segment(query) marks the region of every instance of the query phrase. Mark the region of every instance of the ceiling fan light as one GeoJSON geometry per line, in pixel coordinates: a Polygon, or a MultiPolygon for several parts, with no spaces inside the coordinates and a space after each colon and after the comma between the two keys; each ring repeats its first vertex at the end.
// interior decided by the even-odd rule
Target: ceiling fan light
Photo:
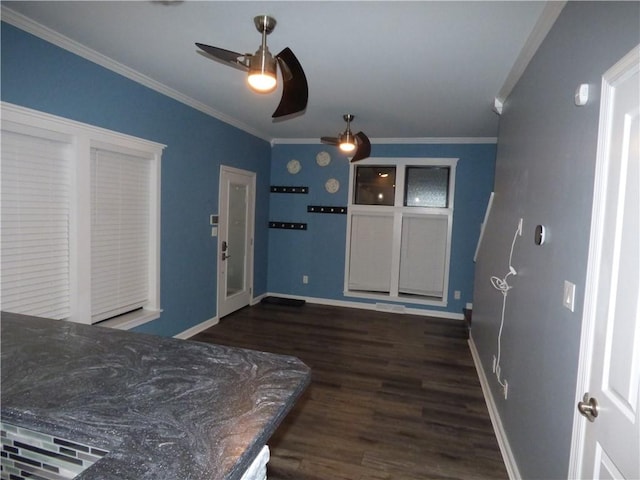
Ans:
{"type": "Polygon", "coordinates": [[[356,147],[354,143],[344,142],[339,145],[339,147],[340,149],[345,152],[349,152],[353,151],[356,147]]]}
{"type": "Polygon", "coordinates": [[[276,81],[275,77],[267,74],[258,73],[254,74],[249,74],[248,78],[248,82],[251,89],[259,93],[268,93],[274,90],[276,85],[276,81]]]}
{"type": "Polygon", "coordinates": [[[248,76],[248,83],[251,89],[259,93],[267,93],[273,91],[277,85],[276,74],[276,62],[272,56],[268,49],[260,47],[256,53],[251,58],[248,76]]]}
{"type": "Polygon", "coordinates": [[[352,133],[348,130],[340,135],[339,143],[339,147],[341,151],[348,152],[352,152],[356,148],[356,144],[355,139],[352,133]]]}

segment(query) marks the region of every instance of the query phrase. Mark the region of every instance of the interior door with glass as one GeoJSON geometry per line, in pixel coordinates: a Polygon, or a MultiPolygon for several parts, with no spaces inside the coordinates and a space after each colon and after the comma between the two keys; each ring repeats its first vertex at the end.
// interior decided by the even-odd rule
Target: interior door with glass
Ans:
{"type": "Polygon", "coordinates": [[[218,317],[220,318],[250,304],[252,295],[253,271],[253,245],[255,202],[255,173],[221,165],[220,181],[218,249],[218,317]]]}

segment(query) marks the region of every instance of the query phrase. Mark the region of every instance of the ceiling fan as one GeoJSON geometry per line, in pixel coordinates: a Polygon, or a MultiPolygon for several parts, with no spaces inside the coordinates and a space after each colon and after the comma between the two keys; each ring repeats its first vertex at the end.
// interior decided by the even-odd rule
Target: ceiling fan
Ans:
{"type": "Polygon", "coordinates": [[[371,149],[371,144],[369,138],[361,131],[354,135],[351,131],[350,126],[350,122],[354,119],[354,115],[350,114],[346,114],[342,116],[347,125],[346,130],[337,137],[321,137],[321,142],[327,144],[338,146],[343,152],[348,153],[355,151],[350,161],[353,162],[366,158],[370,155],[371,149]]]}
{"type": "Polygon", "coordinates": [[[276,25],[276,20],[268,15],[262,15],[254,17],[254,23],[257,29],[262,35],[262,42],[255,54],[247,53],[243,54],[196,42],[196,46],[222,63],[244,71],[248,71],[248,82],[251,89],[259,93],[268,93],[274,90],[277,85],[276,64],[280,67],[281,74],[283,81],[283,90],[281,100],[272,117],[277,118],[300,112],[306,108],[308,97],[308,87],[307,80],[301,65],[296,57],[288,47],[284,49],[274,57],[269,50],[266,43],[266,38],[274,29],[276,25]]]}

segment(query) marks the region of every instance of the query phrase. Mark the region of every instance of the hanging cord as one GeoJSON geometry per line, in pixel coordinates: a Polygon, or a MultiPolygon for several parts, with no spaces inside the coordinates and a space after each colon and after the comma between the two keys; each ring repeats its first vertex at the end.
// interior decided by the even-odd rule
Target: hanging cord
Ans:
{"type": "Polygon", "coordinates": [[[506,300],[508,291],[513,287],[509,285],[507,280],[509,276],[518,274],[512,265],[512,261],[513,253],[517,237],[522,235],[522,220],[521,218],[513,238],[509,258],[509,271],[502,279],[496,276],[492,276],[490,279],[493,287],[502,293],[503,297],[503,300],[501,316],[501,322],[497,339],[497,351],[495,367],[495,371],[496,377],[500,385],[504,388],[506,385],[500,378],[501,369],[500,365],[501,355],[501,340],[505,319],[506,300]]]}

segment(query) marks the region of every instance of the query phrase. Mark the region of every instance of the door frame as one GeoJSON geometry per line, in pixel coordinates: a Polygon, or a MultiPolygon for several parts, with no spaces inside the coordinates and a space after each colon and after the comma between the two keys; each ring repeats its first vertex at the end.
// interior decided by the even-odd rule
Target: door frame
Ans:
{"type": "Polygon", "coordinates": [[[253,297],[254,255],[255,213],[256,183],[256,172],[241,169],[225,165],[221,165],[219,179],[219,219],[218,244],[216,249],[217,255],[216,285],[217,305],[217,317],[220,318],[229,314],[238,309],[251,304],[253,297]],[[223,198],[224,189],[223,186],[228,174],[247,177],[249,186],[246,221],[245,262],[245,277],[246,287],[248,291],[248,301],[230,311],[221,312],[221,307],[223,299],[221,295],[221,290],[226,283],[222,279],[223,268],[222,253],[222,240],[226,239],[221,237],[228,232],[228,222],[227,213],[223,206],[228,205],[228,200],[223,198]]]}
{"type": "MultiPolygon", "coordinates": [[[[585,288],[577,382],[574,405],[581,401],[584,393],[589,390],[591,376],[596,320],[596,308],[597,290],[600,273],[599,268],[602,252],[602,238],[604,234],[605,198],[607,192],[608,160],[607,156],[610,134],[611,100],[616,82],[637,68],[640,62],[640,45],[638,45],[602,75],[599,127],[598,136],[589,248],[585,288]]],[[[573,428],[568,475],[570,479],[581,478],[585,447],[587,422],[583,416],[574,408],[573,428]]]]}

